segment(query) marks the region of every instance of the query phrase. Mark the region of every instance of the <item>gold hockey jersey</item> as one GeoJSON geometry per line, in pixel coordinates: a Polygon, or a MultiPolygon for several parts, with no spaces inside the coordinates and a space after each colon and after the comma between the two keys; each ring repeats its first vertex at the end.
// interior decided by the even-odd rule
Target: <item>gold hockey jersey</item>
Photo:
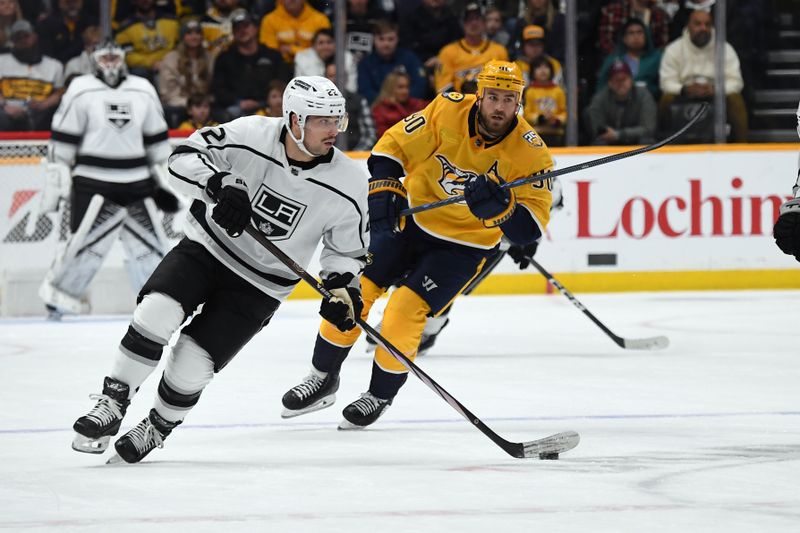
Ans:
{"type": "MultiPolygon", "coordinates": [[[[477,111],[476,96],[452,92],[440,95],[422,111],[412,114],[389,129],[373,148],[373,155],[387,157],[401,164],[405,173],[404,185],[408,193],[409,206],[413,207],[463,194],[464,185],[479,174],[486,173],[505,181],[511,181],[527,177],[531,174],[550,171],[554,165],[551,156],[543,141],[522,117],[516,116],[513,128],[502,138],[489,143],[477,132],[477,111]]],[[[465,203],[459,202],[413,215],[415,222],[426,232],[443,240],[477,248],[490,249],[499,243],[503,233],[499,227],[486,227],[483,222],[472,214],[465,203]]],[[[514,188],[518,209],[528,209],[543,234],[549,221],[552,183],[547,180],[514,188]]]]}
{"type": "Polygon", "coordinates": [[[439,63],[434,75],[434,84],[436,92],[447,90],[460,91],[462,84],[466,81],[473,81],[486,63],[491,60],[508,60],[508,55],[505,47],[487,39],[475,47],[470,46],[464,38],[444,46],[438,54],[439,63]]]}

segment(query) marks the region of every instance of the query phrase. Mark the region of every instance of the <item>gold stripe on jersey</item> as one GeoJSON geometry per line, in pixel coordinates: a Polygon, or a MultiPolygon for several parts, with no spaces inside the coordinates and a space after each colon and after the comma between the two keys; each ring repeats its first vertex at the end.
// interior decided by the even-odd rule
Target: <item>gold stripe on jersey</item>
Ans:
{"type": "MultiPolygon", "coordinates": [[[[488,143],[477,131],[477,109],[476,96],[457,93],[447,93],[438,96],[423,110],[400,121],[384,134],[373,149],[373,154],[387,157],[401,163],[405,172],[404,185],[408,194],[409,205],[413,207],[463,194],[464,184],[483,172],[497,180],[512,181],[552,169],[553,163],[548,149],[530,125],[522,117],[515,117],[512,128],[501,138],[488,143]]],[[[477,248],[490,249],[499,243],[502,233],[499,227],[488,227],[471,213],[465,203],[461,202],[418,213],[413,216],[416,223],[427,233],[444,240],[477,248]]],[[[543,233],[549,220],[549,212],[552,200],[550,179],[514,188],[517,209],[527,208],[543,233]]]]}
{"type": "Polygon", "coordinates": [[[42,100],[46,98],[53,92],[54,86],[53,82],[39,80],[30,78],[17,78],[5,77],[0,82],[0,91],[5,99],[20,100],[42,100]]]}

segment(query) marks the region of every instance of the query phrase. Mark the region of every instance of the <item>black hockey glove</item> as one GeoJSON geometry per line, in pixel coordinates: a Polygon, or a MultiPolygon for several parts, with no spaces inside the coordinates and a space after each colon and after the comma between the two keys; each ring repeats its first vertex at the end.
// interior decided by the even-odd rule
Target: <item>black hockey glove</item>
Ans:
{"type": "Polygon", "coordinates": [[[355,319],[360,317],[363,307],[363,302],[360,289],[352,285],[355,277],[350,273],[341,274],[335,273],[323,281],[323,286],[334,295],[332,299],[323,299],[319,312],[322,317],[342,331],[349,331],[356,327],[355,319]]]}
{"type": "Polygon", "coordinates": [[[800,262],[800,198],[796,198],[783,204],[780,209],[780,215],[774,226],[773,234],[777,245],[785,254],[792,255],[800,262]]]}
{"type": "Polygon", "coordinates": [[[178,211],[180,207],[179,199],[166,189],[160,187],[156,187],[152,195],[153,200],[156,204],[157,208],[165,213],[174,213],[178,211]]]}
{"type": "Polygon", "coordinates": [[[464,197],[471,212],[478,218],[482,220],[490,227],[496,226],[510,218],[515,206],[515,197],[511,190],[501,188],[499,183],[484,174],[466,183],[464,190],[464,197]]]}
{"type": "Polygon", "coordinates": [[[404,220],[400,220],[399,213],[408,207],[407,194],[405,189],[399,180],[391,178],[371,180],[369,186],[368,204],[371,233],[390,232],[401,232],[404,226],[404,220]]]}
{"type": "Polygon", "coordinates": [[[530,264],[529,259],[534,257],[538,247],[538,242],[534,242],[523,246],[517,245],[511,245],[507,252],[514,262],[519,265],[520,270],[526,269],[530,264]]]}
{"type": "Polygon", "coordinates": [[[216,203],[212,212],[212,219],[232,237],[239,237],[250,222],[252,214],[252,208],[246,184],[242,178],[235,177],[226,173],[221,173],[213,176],[209,181],[206,188],[209,195],[216,203]]]}

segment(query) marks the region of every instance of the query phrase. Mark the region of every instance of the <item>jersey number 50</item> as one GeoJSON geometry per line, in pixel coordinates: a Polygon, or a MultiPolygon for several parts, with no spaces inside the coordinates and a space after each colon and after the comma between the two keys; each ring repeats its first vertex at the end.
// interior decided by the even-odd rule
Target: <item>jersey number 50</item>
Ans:
{"type": "Polygon", "coordinates": [[[404,124],[404,131],[408,134],[410,134],[421,127],[426,123],[426,118],[422,115],[415,113],[403,119],[404,124]]]}

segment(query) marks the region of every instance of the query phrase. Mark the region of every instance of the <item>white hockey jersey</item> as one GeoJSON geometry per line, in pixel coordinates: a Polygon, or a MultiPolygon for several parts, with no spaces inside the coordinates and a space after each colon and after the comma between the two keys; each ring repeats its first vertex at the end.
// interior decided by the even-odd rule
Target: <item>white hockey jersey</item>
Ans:
{"type": "Polygon", "coordinates": [[[368,176],[366,170],[334,147],[327,155],[306,164],[292,166],[287,159],[283,142],[286,132],[281,118],[249,116],[219,126],[200,129],[175,149],[169,164],[170,184],[179,192],[194,199],[184,228],[187,238],[202,244],[221,262],[273,298],[283,300],[300,279],[247,233],[233,239],[211,219],[213,201],[204,189],[210,178],[220,172],[229,173],[246,181],[253,208],[253,221],[264,235],[301,266],[307,268],[321,238],[324,246],[320,259],[323,278],[330,273],[351,273],[357,278],[365,264],[369,242],[367,202],[368,176]]]}
{"type": "Polygon", "coordinates": [[[112,88],[91,74],[75,77],[64,95],[52,121],[51,149],[54,160],[73,168],[73,175],[117,183],[127,183],[151,177],[148,166],[166,161],[170,153],[167,127],[156,91],[146,79],[129,74],[116,88],[112,88]]]}

